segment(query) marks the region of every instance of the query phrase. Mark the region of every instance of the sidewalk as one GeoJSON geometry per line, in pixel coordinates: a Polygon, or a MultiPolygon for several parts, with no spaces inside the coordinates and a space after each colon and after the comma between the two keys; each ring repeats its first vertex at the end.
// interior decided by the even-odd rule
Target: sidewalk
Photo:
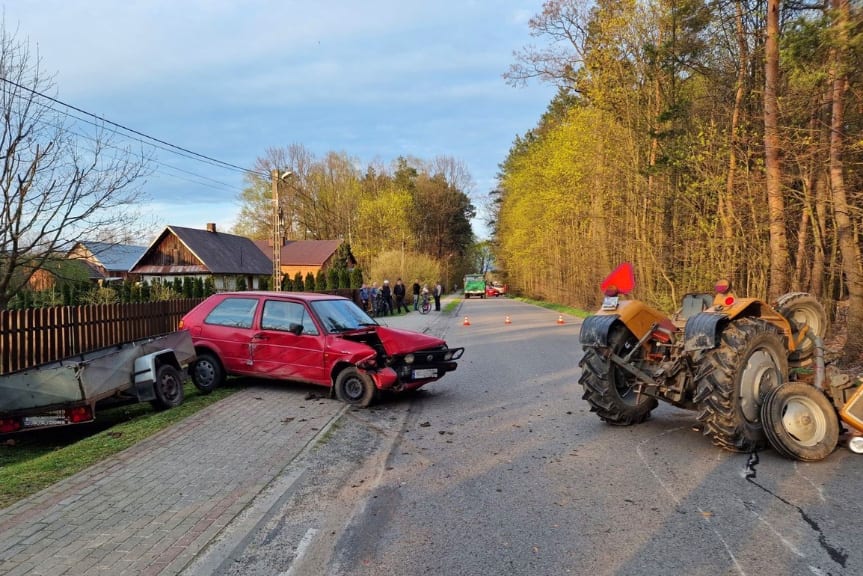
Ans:
{"type": "Polygon", "coordinates": [[[229,523],[311,442],[340,415],[345,405],[326,398],[305,399],[311,389],[264,383],[238,392],[121,453],[5,509],[0,510],[0,573],[9,575],[143,574],[176,574],[229,523]]]}
{"type": "MultiPolygon", "coordinates": [[[[347,405],[326,398],[326,389],[261,382],[240,391],[119,454],[0,511],[0,574],[11,576],[81,575],[86,574],[177,575],[227,526],[243,512],[254,513],[250,504],[308,447],[340,417],[347,405]]],[[[433,310],[427,315],[412,311],[405,315],[379,318],[381,324],[422,332],[435,332],[444,314],[433,310]]],[[[442,309],[453,296],[442,298],[442,309]]]]}

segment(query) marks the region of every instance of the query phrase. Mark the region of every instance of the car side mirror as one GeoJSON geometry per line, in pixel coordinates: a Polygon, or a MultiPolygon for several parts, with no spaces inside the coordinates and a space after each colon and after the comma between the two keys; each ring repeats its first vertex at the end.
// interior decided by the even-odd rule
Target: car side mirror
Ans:
{"type": "Polygon", "coordinates": [[[293,322],[289,324],[289,332],[290,332],[298,336],[302,334],[303,330],[303,326],[302,324],[294,323],[293,322]]]}

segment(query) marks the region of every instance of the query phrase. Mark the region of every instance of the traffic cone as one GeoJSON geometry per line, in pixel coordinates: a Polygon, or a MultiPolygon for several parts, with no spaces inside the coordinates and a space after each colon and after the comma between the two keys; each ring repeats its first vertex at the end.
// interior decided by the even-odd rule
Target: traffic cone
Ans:
{"type": "Polygon", "coordinates": [[[509,315],[506,315],[505,318],[505,324],[509,325],[510,323],[511,325],[511,319],[509,315]]]}
{"type": "Polygon", "coordinates": [[[560,314],[557,320],[557,324],[560,325],[565,324],[562,314],[560,314]]]}
{"type": "Polygon", "coordinates": [[[465,316],[464,318],[463,325],[466,326],[470,326],[470,322],[468,316],[465,316]]]}

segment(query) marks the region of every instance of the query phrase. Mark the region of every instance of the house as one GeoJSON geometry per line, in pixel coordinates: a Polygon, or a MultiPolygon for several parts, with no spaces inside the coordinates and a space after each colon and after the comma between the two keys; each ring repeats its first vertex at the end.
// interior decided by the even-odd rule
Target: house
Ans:
{"type": "Polygon", "coordinates": [[[133,266],[131,271],[141,275],[142,279],[151,283],[157,280],[163,283],[172,282],[176,278],[188,277],[205,279],[212,276],[216,290],[233,290],[237,288],[239,279],[243,279],[248,290],[260,288],[260,278],[272,276],[272,263],[250,239],[240,236],[218,232],[215,224],[208,224],[205,230],[168,225],[157,237],[133,266]]]}
{"type": "MultiPolygon", "coordinates": [[[[281,247],[280,258],[281,272],[284,277],[294,278],[298,271],[304,279],[309,272],[315,277],[320,270],[328,270],[334,263],[338,255],[339,248],[343,245],[343,240],[298,240],[294,241],[288,241],[281,247]]],[[[267,257],[272,265],[273,254],[272,241],[256,241],[255,243],[267,257]]],[[[351,255],[346,265],[347,269],[352,269],[357,264],[351,255]]]]}
{"type": "Polygon", "coordinates": [[[131,268],[146,250],[145,246],[130,245],[102,242],[78,241],[67,253],[67,259],[80,261],[86,266],[90,280],[100,284],[111,281],[122,281],[127,279],[138,280],[136,276],[130,273],[131,268]]]}

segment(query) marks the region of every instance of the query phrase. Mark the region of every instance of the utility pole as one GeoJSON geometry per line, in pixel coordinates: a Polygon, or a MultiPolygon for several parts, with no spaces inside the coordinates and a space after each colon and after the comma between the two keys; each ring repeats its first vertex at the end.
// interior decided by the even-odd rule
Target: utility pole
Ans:
{"type": "Polygon", "coordinates": [[[272,169],[271,174],[273,202],[272,225],[273,231],[272,235],[273,241],[273,284],[272,289],[275,291],[281,291],[281,265],[280,261],[281,247],[281,239],[278,190],[279,172],[277,169],[272,169]]]}

